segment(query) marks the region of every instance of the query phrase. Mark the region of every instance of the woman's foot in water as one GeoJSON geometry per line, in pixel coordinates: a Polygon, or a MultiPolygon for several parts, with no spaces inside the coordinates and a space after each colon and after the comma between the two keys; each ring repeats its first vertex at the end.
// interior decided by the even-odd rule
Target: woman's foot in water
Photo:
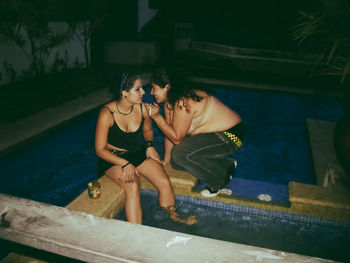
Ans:
{"type": "Polygon", "coordinates": [[[163,207],[164,211],[168,213],[170,218],[174,221],[176,222],[185,224],[190,226],[195,224],[198,223],[196,216],[190,215],[181,214],[177,212],[175,206],[170,206],[166,207],[163,207]]]}

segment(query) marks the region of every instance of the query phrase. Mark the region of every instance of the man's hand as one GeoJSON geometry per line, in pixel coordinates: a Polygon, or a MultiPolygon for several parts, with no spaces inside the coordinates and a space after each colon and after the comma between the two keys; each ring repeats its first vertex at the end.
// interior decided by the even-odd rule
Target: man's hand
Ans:
{"type": "Polygon", "coordinates": [[[161,165],[162,163],[160,159],[160,157],[157,151],[154,147],[148,147],[146,151],[146,154],[147,158],[151,158],[160,163],[161,165]]]}

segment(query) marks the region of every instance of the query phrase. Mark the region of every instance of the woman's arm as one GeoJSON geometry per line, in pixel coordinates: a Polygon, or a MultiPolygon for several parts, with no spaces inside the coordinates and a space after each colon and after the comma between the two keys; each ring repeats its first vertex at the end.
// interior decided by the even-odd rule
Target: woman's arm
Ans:
{"type": "MultiPolygon", "coordinates": [[[[147,141],[151,141],[153,145],[154,135],[152,124],[152,120],[150,117],[144,104],[142,104],[143,110],[142,110],[144,118],[143,129],[143,133],[144,139],[147,143],[147,141]]],[[[146,156],[155,160],[161,163],[161,161],[158,153],[154,146],[152,145],[153,146],[148,146],[146,150],[146,156]]]]}
{"type": "Polygon", "coordinates": [[[115,155],[108,150],[112,148],[111,146],[107,141],[109,128],[113,125],[113,118],[111,114],[107,108],[103,107],[100,112],[99,115],[97,122],[95,137],[95,151],[97,156],[104,160],[113,164],[121,166],[125,165],[128,161],[115,155]]]}
{"type": "Polygon", "coordinates": [[[182,102],[178,103],[174,106],[172,123],[168,124],[167,122],[159,112],[159,106],[156,104],[151,104],[148,106],[152,108],[152,114],[151,116],[165,136],[174,144],[179,144],[187,134],[192,121],[194,115],[194,111],[187,111],[183,104],[183,100],[182,102]]]}
{"type": "Polygon", "coordinates": [[[170,163],[171,157],[171,151],[174,145],[166,136],[164,139],[164,158],[163,165],[166,165],[170,163]]]}
{"type": "MultiPolygon", "coordinates": [[[[164,151],[165,149],[163,165],[166,165],[170,163],[171,157],[171,151],[174,145],[166,136],[164,139],[164,151]]],[[[164,109],[165,119],[167,123],[167,124],[172,125],[173,113],[174,112],[170,110],[168,106],[168,103],[164,103],[164,109]]]]}
{"type": "Polygon", "coordinates": [[[154,136],[152,124],[152,121],[150,117],[147,112],[147,110],[144,104],[142,104],[143,109],[142,113],[143,112],[144,121],[143,128],[143,134],[145,141],[152,141],[154,140],[154,136]]]}

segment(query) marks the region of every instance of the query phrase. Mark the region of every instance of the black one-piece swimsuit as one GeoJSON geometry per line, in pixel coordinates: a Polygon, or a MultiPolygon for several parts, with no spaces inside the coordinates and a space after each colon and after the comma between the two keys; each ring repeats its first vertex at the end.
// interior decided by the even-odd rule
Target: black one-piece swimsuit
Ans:
{"type": "MultiPolygon", "coordinates": [[[[134,132],[127,133],[120,129],[118,125],[115,120],[114,121],[113,126],[109,128],[108,136],[107,140],[109,144],[122,149],[126,149],[128,151],[121,151],[111,150],[111,152],[124,159],[131,162],[135,167],[139,166],[146,158],[146,149],[144,145],[142,133],[142,129],[144,120],[142,109],[142,105],[140,104],[142,118],[141,123],[138,129],[134,132]]],[[[99,157],[98,163],[97,174],[99,178],[110,168],[115,165],[100,158],[99,157]]],[[[107,106],[103,106],[108,108],[114,120],[113,112],[107,106]]]]}

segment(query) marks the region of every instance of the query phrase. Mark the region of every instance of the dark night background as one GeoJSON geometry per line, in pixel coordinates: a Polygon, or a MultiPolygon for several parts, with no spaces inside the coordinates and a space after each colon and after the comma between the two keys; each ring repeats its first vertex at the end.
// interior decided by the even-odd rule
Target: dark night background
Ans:
{"type": "MultiPolygon", "coordinates": [[[[51,74],[34,79],[28,78],[5,85],[0,86],[0,91],[2,95],[0,121],[4,124],[37,112],[43,109],[63,102],[85,94],[95,89],[109,85],[110,71],[115,71],[115,67],[106,64],[104,60],[105,47],[106,43],[117,41],[152,41],[157,43],[159,47],[159,56],[154,66],[171,63],[187,67],[200,74],[214,74],[216,78],[224,72],[224,77],[253,80],[259,82],[264,81],[277,83],[281,81],[292,83],[298,80],[254,72],[243,72],[238,68],[232,68],[232,62],[218,59],[206,61],[202,60],[202,56],[191,52],[174,53],[174,35],[176,24],[181,23],[190,23],[194,29],[191,36],[193,40],[239,47],[300,52],[301,50],[291,39],[291,27],[296,24],[299,10],[312,10],[315,1],[291,0],[252,0],[240,1],[218,0],[214,1],[202,0],[181,0],[175,1],[149,0],[148,7],[157,13],[138,31],[138,9],[139,1],[135,0],[122,1],[110,0],[20,0],[0,0],[0,21],[5,22],[14,22],[24,19],[29,22],[62,21],[75,22],[87,20],[91,22],[91,48],[90,57],[91,65],[88,69],[72,70],[65,70],[59,74],[51,74]],[[18,108],[18,103],[24,107],[18,108]]],[[[314,44],[308,52],[318,51],[314,44]]],[[[138,65],[142,68],[146,65],[138,65]]]]}
{"type": "MultiPolygon", "coordinates": [[[[156,16],[143,27],[141,33],[137,32],[138,0],[121,1],[107,0],[90,0],[84,1],[80,0],[72,1],[64,0],[56,1],[44,0],[32,1],[28,0],[23,2],[33,3],[38,10],[42,10],[51,20],[68,20],[95,19],[99,17],[106,17],[93,29],[92,40],[92,58],[95,63],[102,62],[102,47],[104,42],[114,40],[134,40],[140,38],[148,38],[155,39],[166,45],[172,42],[175,22],[188,22],[193,24],[195,28],[195,39],[198,40],[243,47],[283,50],[296,50],[296,45],[290,40],[290,27],[296,24],[298,10],[311,10],[314,5],[314,1],[290,0],[248,0],[244,1],[226,0],[209,1],[205,0],[183,0],[173,1],[149,0],[149,7],[155,10],[159,10],[156,16]]],[[[16,14],[11,13],[8,4],[12,0],[2,0],[0,15],[3,19],[16,19],[16,14]]],[[[171,45],[163,48],[171,48],[171,45]]]]}

